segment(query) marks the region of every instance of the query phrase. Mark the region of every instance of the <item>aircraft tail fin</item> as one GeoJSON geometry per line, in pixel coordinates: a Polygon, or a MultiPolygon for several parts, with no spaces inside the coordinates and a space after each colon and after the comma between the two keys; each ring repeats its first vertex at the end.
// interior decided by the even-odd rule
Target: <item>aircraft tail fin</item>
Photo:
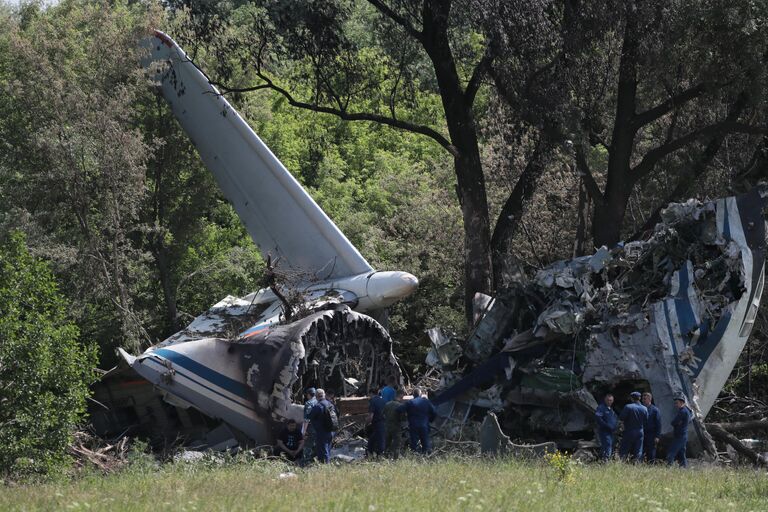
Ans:
{"type": "Polygon", "coordinates": [[[226,198],[231,202],[265,259],[279,260],[279,269],[288,270],[322,280],[361,274],[372,270],[370,265],[249,126],[172,39],[157,30],[151,40],[151,60],[167,63],[156,75],[165,97],[182,127],[192,140],[205,164],[214,175],[226,198]]]}

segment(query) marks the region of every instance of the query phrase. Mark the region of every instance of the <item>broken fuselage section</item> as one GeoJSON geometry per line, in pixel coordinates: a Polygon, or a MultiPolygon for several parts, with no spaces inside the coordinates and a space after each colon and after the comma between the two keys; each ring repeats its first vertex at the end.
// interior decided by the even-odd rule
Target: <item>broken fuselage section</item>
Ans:
{"type": "MultiPolygon", "coordinates": [[[[363,384],[382,382],[391,377],[400,380],[400,370],[392,350],[392,341],[386,330],[369,316],[357,313],[345,306],[316,312],[289,324],[273,325],[258,333],[231,339],[225,337],[226,331],[217,333],[223,337],[207,337],[158,345],[136,358],[122,351],[122,356],[133,370],[157,388],[167,402],[183,409],[193,407],[209,417],[220,419],[256,444],[271,444],[274,435],[288,419],[303,421],[303,390],[310,385],[333,390],[342,396],[356,393],[363,384]]],[[[248,302],[229,298],[215,306],[199,319],[209,321],[214,317],[226,318],[227,328],[247,314],[248,302]]]]}
{"type": "MultiPolygon", "coordinates": [[[[464,345],[434,330],[428,363],[443,370],[442,388],[435,400],[447,414],[458,407],[465,422],[471,407],[498,411],[504,431],[514,438],[533,440],[560,439],[567,448],[569,441],[592,437],[594,409],[606,393],[614,393],[619,407],[628,401],[629,391],[651,391],[662,415],[662,434],[670,433],[674,396],[685,395],[698,421],[694,421],[692,441],[707,446],[700,422],[707,415],[747,342],[757,313],[764,284],[766,230],[763,215],[767,190],[758,188],[742,195],[704,203],[693,200],[683,204],[670,204],[662,213],[662,221],[648,237],[609,249],[603,247],[593,255],[556,263],[538,271],[534,278],[488,301],[481,319],[464,345]]],[[[460,428],[463,419],[449,413],[447,430],[460,428]]]]}
{"type": "MultiPolygon", "coordinates": [[[[400,380],[400,369],[392,351],[392,341],[386,329],[370,315],[386,317],[386,308],[417,290],[418,278],[404,271],[376,271],[365,259],[188,56],[170,37],[159,31],[142,43],[147,50],[146,66],[149,77],[170,108],[260,250],[271,275],[282,277],[269,282],[269,287],[240,298],[227,297],[182,330],[136,357],[120,350],[124,365],[136,372],[162,395],[164,404],[172,404],[182,410],[198,409],[209,419],[222,422],[236,430],[236,437],[257,444],[269,444],[285,419],[301,420],[304,386],[324,387],[340,396],[366,392],[369,386],[380,385],[390,377],[400,380]]],[[[114,432],[121,423],[115,411],[124,410],[124,418],[158,418],[168,407],[153,402],[142,385],[141,412],[125,391],[125,384],[135,385],[123,370],[109,372],[96,389],[109,403],[100,423],[114,432]],[[119,394],[120,408],[112,406],[119,394]]],[[[164,439],[199,431],[199,426],[184,423],[174,432],[175,417],[163,413],[164,439]]]]}

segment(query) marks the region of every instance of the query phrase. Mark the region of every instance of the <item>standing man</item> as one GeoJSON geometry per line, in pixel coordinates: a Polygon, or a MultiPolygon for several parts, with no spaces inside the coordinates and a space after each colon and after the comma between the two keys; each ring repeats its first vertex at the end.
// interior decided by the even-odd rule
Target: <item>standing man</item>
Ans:
{"type": "Polygon", "coordinates": [[[626,461],[631,457],[636,461],[641,461],[642,457],[644,430],[643,429],[648,417],[648,410],[640,403],[641,397],[641,392],[635,391],[630,394],[632,402],[624,406],[619,417],[624,424],[624,431],[619,452],[621,458],[626,461]]]}
{"type": "Polygon", "coordinates": [[[305,390],[304,421],[302,425],[302,433],[304,437],[303,458],[303,463],[307,465],[314,455],[315,436],[314,429],[310,422],[309,415],[313,406],[317,404],[316,391],[314,387],[310,387],[305,390]]]}
{"type": "Polygon", "coordinates": [[[614,433],[618,424],[618,418],[612,407],[615,397],[611,394],[606,394],[603,402],[597,408],[595,414],[595,418],[597,425],[597,433],[600,444],[600,460],[604,462],[610,460],[613,452],[614,433]]]}
{"type": "Polygon", "coordinates": [[[387,403],[394,400],[396,395],[395,386],[396,388],[396,382],[394,377],[390,376],[387,380],[387,385],[382,388],[380,392],[380,396],[384,399],[385,403],[387,403]]]}
{"type": "Polygon", "coordinates": [[[383,454],[385,446],[386,424],[385,426],[384,410],[386,403],[384,399],[378,394],[378,388],[371,388],[367,422],[371,424],[371,432],[368,440],[367,451],[369,456],[375,455],[380,456],[383,454]]]}
{"type": "Polygon", "coordinates": [[[396,393],[396,399],[385,404],[383,413],[385,421],[385,451],[392,458],[397,459],[400,451],[401,435],[401,426],[402,414],[399,409],[403,398],[403,393],[402,389],[398,389],[396,393]]]}
{"type": "MultiPolygon", "coordinates": [[[[333,436],[333,428],[329,423],[330,413],[333,409],[333,404],[325,399],[325,390],[317,388],[316,393],[317,403],[311,409],[309,415],[310,424],[314,427],[315,439],[315,455],[321,463],[330,463],[330,452],[333,436]]],[[[332,415],[335,417],[335,410],[332,415]]]]}
{"type": "Polygon", "coordinates": [[[653,463],[656,458],[656,450],[661,434],[661,423],[660,410],[653,403],[653,395],[649,392],[644,392],[642,396],[642,403],[646,408],[648,412],[648,418],[644,426],[643,460],[648,463],[653,463]]]}
{"type": "Polygon", "coordinates": [[[436,411],[434,406],[428,398],[422,396],[422,390],[418,387],[413,390],[414,398],[401,405],[398,410],[402,412],[406,412],[408,421],[410,441],[410,446],[413,451],[419,451],[424,454],[430,454],[432,449],[429,430],[429,424],[433,421],[436,416],[436,411]]]}
{"type": "Polygon", "coordinates": [[[667,454],[667,464],[670,465],[677,459],[681,467],[687,468],[686,447],[687,447],[688,427],[692,417],[691,411],[686,405],[686,401],[685,396],[679,395],[674,398],[674,404],[677,409],[677,414],[671,422],[673,429],[673,440],[667,454]]]}

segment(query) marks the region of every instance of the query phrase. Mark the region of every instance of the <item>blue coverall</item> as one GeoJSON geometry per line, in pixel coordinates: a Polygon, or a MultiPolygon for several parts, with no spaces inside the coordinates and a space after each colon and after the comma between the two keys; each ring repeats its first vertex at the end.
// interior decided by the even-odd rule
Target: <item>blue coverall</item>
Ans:
{"type": "Polygon", "coordinates": [[[333,404],[324,399],[317,402],[312,408],[309,414],[309,419],[315,431],[315,455],[321,463],[330,463],[330,452],[333,436],[333,432],[326,430],[324,423],[325,413],[326,408],[333,408],[333,404]]]}
{"type": "Polygon", "coordinates": [[[429,432],[429,423],[433,421],[436,415],[436,411],[434,406],[429,399],[422,397],[418,397],[406,402],[398,408],[398,411],[406,412],[408,421],[410,442],[410,446],[412,450],[427,454],[431,452],[431,442],[429,432]],[[419,450],[419,443],[421,447],[419,450]]]}
{"type": "Polygon", "coordinates": [[[688,434],[688,427],[692,417],[691,410],[686,406],[682,406],[678,411],[675,417],[671,422],[673,429],[673,440],[667,454],[667,463],[670,465],[677,459],[681,467],[687,467],[686,449],[688,434]]]}
{"type": "Polygon", "coordinates": [[[656,458],[656,446],[655,439],[660,437],[661,433],[661,418],[659,408],[652,404],[647,406],[648,414],[648,418],[644,426],[643,460],[647,462],[653,462],[656,458]]]}
{"type": "Polygon", "coordinates": [[[396,396],[396,392],[395,389],[390,386],[384,386],[380,391],[380,396],[384,399],[385,403],[394,400],[396,396]]]}
{"type": "Polygon", "coordinates": [[[645,406],[637,402],[633,402],[624,406],[619,417],[624,423],[624,431],[619,451],[620,457],[624,460],[628,459],[631,454],[634,459],[638,461],[642,460],[643,440],[643,428],[648,416],[648,412],[645,406]]]}
{"type": "Polygon", "coordinates": [[[369,404],[369,413],[372,413],[372,430],[368,441],[367,450],[369,454],[374,454],[379,455],[383,454],[385,448],[386,426],[383,411],[386,403],[385,399],[378,395],[371,398],[369,404]]]}
{"type": "Polygon", "coordinates": [[[601,403],[597,408],[595,413],[595,417],[597,425],[597,432],[600,445],[600,459],[604,461],[611,459],[613,449],[613,436],[618,424],[618,418],[614,410],[606,405],[605,403],[601,403]]]}

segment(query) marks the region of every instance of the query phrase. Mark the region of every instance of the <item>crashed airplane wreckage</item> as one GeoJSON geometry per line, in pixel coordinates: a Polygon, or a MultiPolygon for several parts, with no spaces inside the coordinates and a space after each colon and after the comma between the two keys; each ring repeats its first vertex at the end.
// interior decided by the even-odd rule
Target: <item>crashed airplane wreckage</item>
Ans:
{"type": "Polygon", "coordinates": [[[229,447],[234,440],[251,444],[270,444],[283,420],[303,418],[303,389],[308,386],[324,387],[345,394],[366,393],[369,386],[383,384],[390,376],[400,381],[400,369],[392,351],[392,341],[386,329],[366,313],[386,318],[386,307],[414,292],[419,280],[405,271],[375,271],[246,123],[172,39],[159,31],[147,43],[149,58],[145,64],[160,91],[259,248],[272,274],[291,276],[290,286],[272,279],[269,287],[241,298],[227,297],[193,321],[188,327],[136,357],[120,349],[123,364],[105,374],[95,389],[95,399],[108,407],[92,410],[92,423],[99,434],[116,434],[130,424],[152,439],[169,441],[178,436],[199,440],[209,447],[229,447]]]}
{"type": "Polygon", "coordinates": [[[489,409],[498,415],[500,428],[510,437],[531,442],[556,440],[560,448],[577,449],[593,438],[594,411],[605,393],[614,393],[619,407],[628,401],[628,394],[633,390],[651,391],[663,417],[662,434],[670,434],[674,397],[683,393],[695,414],[690,441],[692,449],[712,447],[702,423],[726,381],[746,343],[754,323],[764,285],[766,230],[763,214],[768,190],[761,186],[745,194],[703,203],[693,200],[680,204],[671,204],[661,212],[661,221],[647,237],[569,261],[560,261],[538,271],[533,279],[495,297],[477,296],[483,315],[464,344],[435,329],[428,331],[433,345],[426,363],[441,370],[441,387],[435,400],[445,418],[442,430],[450,437],[458,436],[471,416],[481,419],[489,409]]]}
{"type": "MultiPolygon", "coordinates": [[[[751,332],[763,290],[765,250],[765,189],[706,203],[672,204],[662,212],[662,221],[648,237],[542,269],[532,279],[494,297],[478,296],[480,319],[464,343],[433,329],[427,364],[440,370],[441,384],[434,399],[442,417],[435,422],[446,439],[462,439],[472,422],[484,445],[503,451],[510,439],[574,450],[593,441],[593,412],[604,393],[613,391],[620,407],[631,390],[651,390],[662,413],[664,434],[669,434],[673,395],[684,394],[696,415],[691,441],[700,447],[709,444],[701,423],[723,386],[751,332]]],[[[155,440],[173,441],[177,435],[215,449],[240,443],[271,444],[276,428],[287,418],[301,419],[302,388],[315,384],[346,395],[365,393],[370,386],[401,375],[388,332],[370,314],[380,318],[388,306],[412,293],[419,283],[410,273],[375,271],[172,39],[158,31],[149,43],[151,75],[267,261],[277,261],[276,270],[297,276],[289,287],[277,284],[241,298],[227,297],[176,334],[135,357],[121,350],[122,364],[106,373],[95,389],[95,398],[108,407],[92,409],[92,422],[101,435],[119,434],[129,425],[155,440]],[[282,298],[300,296],[297,309],[282,298]]]]}

